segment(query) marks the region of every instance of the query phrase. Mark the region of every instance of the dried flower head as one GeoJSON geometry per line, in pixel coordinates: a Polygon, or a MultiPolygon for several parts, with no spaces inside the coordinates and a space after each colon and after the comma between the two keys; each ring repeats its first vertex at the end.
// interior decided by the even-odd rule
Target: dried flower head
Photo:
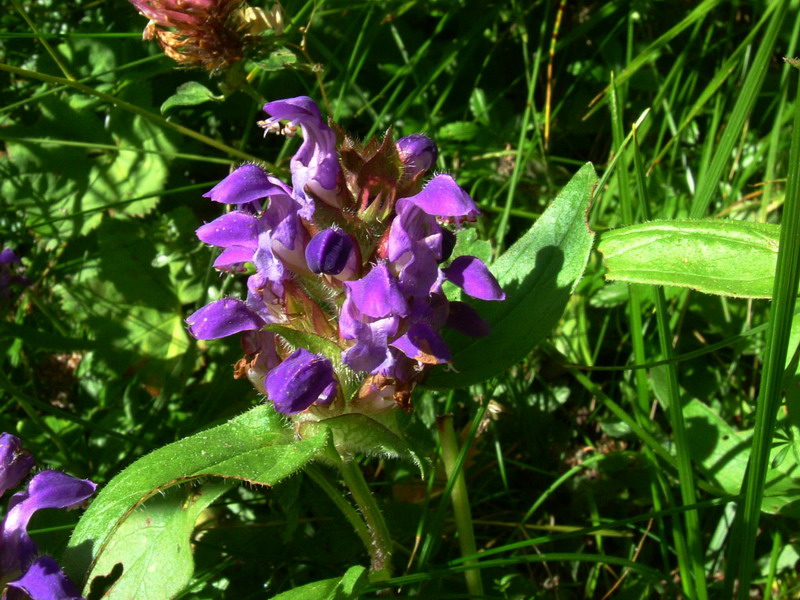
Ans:
{"type": "Polygon", "coordinates": [[[130,0],[140,13],[150,20],[143,32],[143,39],[148,40],[156,39],[166,54],[180,64],[189,67],[199,67],[209,71],[223,70],[243,59],[248,45],[254,40],[253,36],[271,28],[280,33],[284,24],[278,4],[269,12],[247,7],[242,0],[130,0]]]}

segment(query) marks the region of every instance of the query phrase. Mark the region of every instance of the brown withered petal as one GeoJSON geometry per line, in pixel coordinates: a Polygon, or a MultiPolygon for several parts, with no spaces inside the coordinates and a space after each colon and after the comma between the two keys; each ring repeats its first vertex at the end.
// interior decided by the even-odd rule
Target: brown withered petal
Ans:
{"type": "Polygon", "coordinates": [[[166,55],[182,65],[189,67],[198,67],[211,71],[217,71],[229,67],[243,58],[246,32],[243,22],[234,13],[243,5],[243,0],[130,0],[140,13],[150,20],[142,33],[145,40],[156,39],[166,55]]]}

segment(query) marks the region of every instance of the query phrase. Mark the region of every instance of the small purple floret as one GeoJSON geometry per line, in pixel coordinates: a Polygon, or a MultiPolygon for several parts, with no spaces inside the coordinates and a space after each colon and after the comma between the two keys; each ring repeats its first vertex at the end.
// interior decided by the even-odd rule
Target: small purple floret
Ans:
{"type": "Polygon", "coordinates": [[[305,256],[308,267],[313,272],[319,274],[337,275],[343,271],[354,254],[354,247],[352,239],[344,231],[337,229],[327,229],[320,232],[312,238],[305,251],[305,256]]]}
{"type": "Polygon", "coordinates": [[[324,404],[329,403],[335,398],[338,388],[331,361],[325,357],[300,348],[276,367],[270,371],[266,378],[265,385],[267,394],[278,412],[289,415],[304,411],[315,403],[324,404]]]}

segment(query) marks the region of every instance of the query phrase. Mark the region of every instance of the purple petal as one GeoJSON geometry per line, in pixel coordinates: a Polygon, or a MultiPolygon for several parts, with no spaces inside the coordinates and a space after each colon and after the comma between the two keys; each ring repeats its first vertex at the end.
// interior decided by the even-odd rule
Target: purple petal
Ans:
{"type": "Polygon", "coordinates": [[[491,327],[478,313],[473,307],[463,302],[458,301],[454,301],[449,303],[449,311],[446,326],[465,335],[472,337],[485,337],[491,334],[491,327]]]}
{"type": "Polygon", "coordinates": [[[494,301],[504,301],[506,297],[495,278],[481,260],[472,256],[460,256],[455,259],[443,272],[447,280],[462,288],[468,295],[480,299],[494,301]]]}
{"type": "Polygon", "coordinates": [[[258,235],[258,218],[237,210],[223,215],[213,221],[202,226],[195,231],[197,236],[203,243],[225,248],[232,246],[243,246],[256,248],[258,235]]]}
{"type": "Polygon", "coordinates": [[[195,338],[205,340],[222,338],[245,330],[260,330],[266,323],[241,300],[230,298],[225,298],[209,304],[200,309],[185,320],[189,325],[189,331],[195,338]]]}
{"type": "Polygon", "coordinates": [[[22,447],[22,443],[17,437],[7,433],[3,433],[0,437],[0,497],[9,489],[17,486],[28,474],[35,463],[33,456],[26,450],[22,447]]]}
{"type": "Polygon", "coordinates": [[[25,593],[33,600],[84,600],[77,589],[67,577],[53,558],[43,555],[35,560],[20,578],[7,584],[10,587],[25,593]]]}
{"type": "Polygon", "coordinates": [[[406,333],[390,344],[400,350],[407,356],[423,364],[440,364],[450,362],[452,359],[450,351],[446,343],[427,323],[416,323],[410,327],[406,333]]]}
{"type": "Polygon", "coordinates": [[[348,297],[352,299],[354,306],[363,314],[373,318],[383,318],[393,315],[404,316],[408,314],[409,307],[399,287],[397,279],[389,272],[386,264],[381,263],[376,266],[362,279],[344,283],[348,297]]]}
{"type": "Polygon", "coordinates": [[[442,251],[443,231],[433,216],[420,209],[406,198],[402,198],[396,204],[397,214],[392,223],[388,240],[388,257],[390,261],[397,261],[405,252],[414,252],[429,251],[437,260],[441,259],[442,251]]]}
{"type": "Polygon", "coordinates": [[[431,180],[419,194],[406,198],[407,201],[412,203],[431,215],[442,217],[471,217],[476,216],[480,213],[474,202],[469,196],[455,181],[450,175],[438,175],[431,180]]]}
{"type": "Polygon", "coordinates": [[[223,251],[214,261],[213,266],[218,269],[227,270],[234,266],[253,261],[254,249],[241,246],[231,246],[223,251]]]}
{"type": "Polygon", "coordinates": [[[412,257],[411,261],[404,266],[400,273],[399,280],[400,288],[405,295],[417,298],[425,298],[431,294],[434,289],[438,279],[439,273],[438,263],[430,252],[420,252],[412,257]]]}
{"type": "Polygon", "coordinates": [[[278,411],[284,414],[295,414],[303,411],[316,402],[329,403],[335,396],[338,388],[331,361],[327,358],[300,348],[279,365],[270,371],[266,378],[265,385],[268,396],[278,411]]]}
{"type": "Polygon", "coordinates": [[[29,522],[34,513],[45,508],[71,508],[79,505],[94,493],[96,485],[90,481],[75,478],[58,471],[48,470],[39,473],[32,478],[27,489],[12,496],[8,504],[8,512],[0,530],[0,569],[5,573],[23,570],[33,559],[37,552],[37,547],[26,531],[29,522]]]}
{"type": "Polygon", "coordinates": [[[306,261],[310,270],[315,273],[320,274],[339,275],[347,265],[355,259],[354,244],[350,236],[340,229],[327,229],[316,234],[307,246],[305,252],[306,261]]]}
{"type": "Polygon", "coordinates": [[[214,201],[229,204],[243,204],[274,195],[287,193],[286,187],[277,179],[268,175],[262,168],[252,164],[245,164],[234,171],[203,196],[209,198],[214,201]]]}

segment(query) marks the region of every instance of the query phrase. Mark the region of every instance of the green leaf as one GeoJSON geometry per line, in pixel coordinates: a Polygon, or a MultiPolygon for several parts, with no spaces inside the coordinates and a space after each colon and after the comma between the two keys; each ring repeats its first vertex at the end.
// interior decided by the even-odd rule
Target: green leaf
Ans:
{"type": "Polygon", "coordinates": [[[162,114],[174,106],[195,106],[210,101],[218,101],[222,98],[217,96],[203,85],[195,81],[190,81],[180,85],[176,90],[176,92],[162,103],[160,110],[162,114]]]}
{"type": "Polygon", "coordinates": [[[191,580],[194,568],[191,544],[191,536],[198,518],[204,509],[232,486],[227,482],[214,482],[195,489],[188,486],[176,486],[151,499],[131,513],[115,532],[100,555],[92,572],[98,574],[111,573],[117,564],[123,565],[123,572],[103,594],[103,598],[113,599],[165,599],[175,597],[191,580]]]}
{"type": "Polygon", "coordinates": [[[453,369],[439,368],[432,372],[425,385],[437,388],[457,388],[480,382],[505,370],[523,358],[548,335],[560,318],[571,294],[583,274],[592,246],[594,235],[587,225],[586,216],[597,177],[589,162],[576,173],[541,217],[528,232],[501,256],[491,268],[508,297],[502,302],[470,302],[493,327],[490,337],[473,339],[454,333],[445,337],[453,352],[453,369]]]}
{"type": "MultiPolygon", "coordinates": [[[[711,482],[728,494],[739,494],[751,451],[753,430],[736,431],[715,412],[700,401],[694,399],[687,403],[683,410],[686,420],[690,455],[692,460],[711,482]]],[[[768,470],[761,510],[768,513],[778,513],[792,502],[797,501],[800,490],[800,469],[793,456],[784,452],[781,447],[774,447],[772,451],[772,467],[768,470]]]]}
{"type": "Polygon", "coordinates": [[[281,70],[297,62],[297,57],[293,52],[284,48],[273,51],[266,59],[260,60],[255,62],[256,66],[266,71],[276,71],[281,70]]]}
{"type": "Polygon", "coordinates": [[[658,221],[621,228],[604,233],[597,248],[604,255],[608,279],[637,283],[686,287],[706,293],[737,297],[756,298],[767,298],[771,296],[779,243],[780,226],[758,223],[727,220],[680,220],[676,221],[658,221]]]}
{"type": "Polygon", "coordinates": [[[480,88],[474,88],[469,99],[469,107],[475,119],[483,125],[489,125],[489,114],[488,105],[484,91],[480,88]]]}
{"type": "Polygon", "coordinates": [[[347,600],[358,598],[367,583],[366,570],[363,566],[352,566],[342,578],[333,578],[314,582],[274,596],[271,600],[347,600]]]}
{"type": "MultiPolygon", "coordinates": [[[[172,486],[205,477],[217,477],[235,479],[263,485],[274,485],[302,468],[321,453],[328,443],[327,431],[318,431],[316,436],[297,441],[282,416],[277,414],[270,405],[261,405],[227,423],[159,449],[132,464],[110,482],[92,503],[75,528],[65,556],[64,565],[75,581],[82,581],[81,576],[87,573],[85,593],[89,591],[92,579],[107,574],[98,567],[108,564],[103,555],[118,540],[131,532],[120,528],[146,500],[172,486]]],[[[133,559],[122,556],[116,560],[129,568],[133,559]]],[[[137,600],[164,598],[160,596],[137,595],[137,600]]]]}
{"type": "Polygon", "coordinates": [[[468,121],[457,121],[446,124],[438,129],[437,138],[441,140],[446,140],[466,142],[471,140],[478,136],[480,132],[480,126],[474,122],[468,121]]]}
{"type": "Polygon", "coordinates": [[[422,472],[423,462],[419,454],[410,446],[406,437],[401,434],[397,421],[397,410],[388,410],[381,413],[364,414],[360,413],[346,413],[317,421],[313,420],[299,421],[296,425],[299,438],[316,437],[326,430],[330,429],[336,449],[341,456],[352,456],[359,453],[384,458],[398,458],[415,465],[422,472]]]}

